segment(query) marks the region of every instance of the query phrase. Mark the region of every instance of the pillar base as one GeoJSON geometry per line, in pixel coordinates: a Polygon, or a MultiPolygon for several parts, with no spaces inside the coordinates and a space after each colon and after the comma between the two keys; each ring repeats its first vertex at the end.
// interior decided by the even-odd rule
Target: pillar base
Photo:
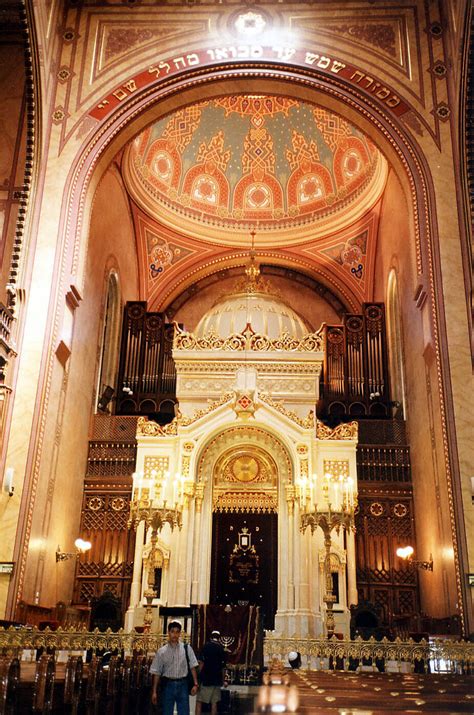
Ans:
{"type": "Polygon", "coordinates": [[[275,621],[275,627],[274,634],[284,638],[317,638],[321,636],[323,632],[323,623],[321,614],[316,614],[308,610],[288,610],[286,611],[280,610],[276,612],[275,621]]]}

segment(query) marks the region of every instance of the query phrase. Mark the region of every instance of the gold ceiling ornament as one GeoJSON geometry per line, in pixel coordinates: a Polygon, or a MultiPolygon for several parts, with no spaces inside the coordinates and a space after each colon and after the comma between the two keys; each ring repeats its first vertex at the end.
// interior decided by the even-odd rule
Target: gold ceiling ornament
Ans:
{"type": "Polygon", "coordinates": [[[252,238],[252,247],[250,253],[249,262],[245,268],[245,276],[239,279],[236,283],[233,292],[237,295],[241,293],[248,295],[261,294],[267,294],[275,297],[279,297],[279,292],[272,287],[269,281],[261,276],[260,266],[255,260],[255,252],[253,247],[255,232],[251,232],[252,238]]]}
{"type": "Polygon", "coordinates": [[[343,423],[332,429],[319,420],[317,420],[316,433],[317,438],[323,440],[358,440],[358,424],[355,420],[347,423],[343,423]]]}
{"type": "Polygon", "coordinates": [[[283,405],[281,401],[276,401],[267,394],[260,391],[259,397],[262,401],[278,411],[280,413],[284,415],[304,429],[314,429],[315,424],[314,410],[309,410],[307,418],[302,418],[297,415],[295,411],[286,409],[283,405]]]}

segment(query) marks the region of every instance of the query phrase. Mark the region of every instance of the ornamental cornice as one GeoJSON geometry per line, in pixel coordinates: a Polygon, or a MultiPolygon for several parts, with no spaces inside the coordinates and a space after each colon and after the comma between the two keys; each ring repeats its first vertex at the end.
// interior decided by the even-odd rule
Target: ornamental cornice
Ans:
{"type": "Polygon", "coordinates": [[[276,513],[278,510],[277,493],[255,492],[232,492],[220,493],[213,505],[213,511],[218,512],[244,512],[248,511],[260,513],[276,513]]]}
{"type": "Polygon", "coordinates": [[[319,420],[317,420],[316,433],[317,438],[321,440],[358,440],[358,423],[354,421],[347,423],[343,423],[334,428],[329,427],[319,420]]]}
{"type": "Polygon", "coordinates": [[[182,330],[177,325],[174,339],[173,350],[190,351],[240,351],[249,350],[257,352],[282,351],[297,352],[324,352],[324,337],[321,328],[316,332],[308,334],[300,339],[295,338],[286,333],[282,333],[279,338],[272,339],[247,329],[244,333],[236,333],[224,338],[213,332],[201,337],[182,330]]]}
{"type": "Polygon", "coordinates": [[[229,391],[224,393],[218,400],[210,401],[206,408],[198,409],[190,416],[184,416],[179,411],[176,420],[179,426],[187,426],[195,422],[205,416],[209,414],[235,397],[235,391],[229,391]]]}
{"type": "Polygon", "coordinates": [[[306,418],[299,417],[295,411],[286,409],[282,403],[274,400],[266,393],[259,393],[259,399],[300,426],[305,429],[313,429],[315,425],[314,411],[310,410],[306,418]]]}
{"type": "Polygon", "coordinates": [[[234,392],[226,392],[220,398],[209,403],[206,408],[198,409],[190,416],[183,415],[178,408],[176,417],[169,423],[163,427],[154,421],[150,421],[145,417],[138,417],[136,437],[145,436],[174,436],[178,434],[178,427],[187,426],[195,422],[227,402],[234,398],[234,392]]]}
{"type": "Polygon", "coordinates": [[[237,370],[242,367],[255,367],[259,374],[268,374],[283,373],[288,376],[309,374],[314,375],[319,373],[321,369],[322,361],[305,361],[305,363],[288,361],[270,361],[260,362],[249,360],[244,360],[237,362],[224,362],[219,360],[214,363],[210,362],[203,362],[201,358],[194,361],[175,358],[175,362],[178,374],[199,374],[218,373],[224,375],[225,373],[234,375],[237,370]]]}
{"type": "Polygon", "coordinates": [[[163,427],[156,422],[149,420],[145,417],[142,416],[138,418],[136,436],[140,437],[144,436],[148,437],[165,436],[172,436],[177,434],[177,418],[174,418],[173,421],[163,427]]]}

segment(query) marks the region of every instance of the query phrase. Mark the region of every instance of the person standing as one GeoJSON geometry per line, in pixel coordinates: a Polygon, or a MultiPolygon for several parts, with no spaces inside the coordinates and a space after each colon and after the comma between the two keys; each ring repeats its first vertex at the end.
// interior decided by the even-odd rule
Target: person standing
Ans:
{"type": "MultiPolygon", "coordinates": [[[[184,644],[180,641],[181,625],[178,621],[171,621],[168,626],[168,643],[158,650],[154,657],[150,670],[152,674],[152,702],[155,706],[158,701],[158,687],[161,683],[161,698],[163,715],[173,715],[174,706],[176,702],[178,715],[190,715],[187,675],[188,671],[188,663],[184,644]]],[[[188,644],[187,648],[189,661],[189,667],[193,676],[194,684],[190,694],[193,695],[197,692],[198,686],[197,673],[196,669],[198,662],[192,648],[188,644]]]]}
{"type": "Polygon", "coordinates": [[[201,715],[202,703],[211,704],[211,715],[217,715],[217,711],[218,703],[221,699],[221,688],[224,682],[224,670],[226,663],[224,648],[219,641],[220,635],[219,631],[213,630],[211,634],[211,639],[203,647],[199,655],[200,677],[200,684],[197,696],[195,715],[201,715]]]}

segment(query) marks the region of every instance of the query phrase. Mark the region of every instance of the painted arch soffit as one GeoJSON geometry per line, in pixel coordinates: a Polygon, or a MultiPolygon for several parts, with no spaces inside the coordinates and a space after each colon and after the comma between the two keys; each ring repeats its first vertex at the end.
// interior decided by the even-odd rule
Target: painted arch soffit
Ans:
{"type": "MultiPolygon", "coordinates": [[[[248,260],[249,237],[243,241],[239,250],[213,244],[185,236],[162,225],[139,209],[132,202],[132,206],[140,268],[140,293],[152,310],[162,310],[197,282],[229,268],[242,268],[248,260]]],[[[257,259],[261,264],[291,268],[318,281],[340,298],[344,304],[354,311],[361,302],[372,300],[380,202],[374,208],[354,224],[339,232],[295,246],[258,249],[257,259]]]]}

